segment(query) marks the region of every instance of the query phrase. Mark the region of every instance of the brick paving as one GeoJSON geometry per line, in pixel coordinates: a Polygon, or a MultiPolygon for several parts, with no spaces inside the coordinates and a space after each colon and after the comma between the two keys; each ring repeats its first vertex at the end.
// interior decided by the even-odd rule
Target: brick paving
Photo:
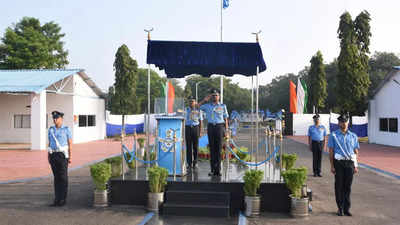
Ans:
{"type": "MultiPolygon", "coordinates": [[[[360,143],[359,162],[372,167],[386,171],[394,174],[400,176],[400,147],[394,147],[375,144],[364,143],[360,143]]],[[[304,144],[308,144],[308,136],[289,136],[287,137],[293,140],[304,144]]],[[[324,150],[327,151],[327,149],[324,150]]]]}

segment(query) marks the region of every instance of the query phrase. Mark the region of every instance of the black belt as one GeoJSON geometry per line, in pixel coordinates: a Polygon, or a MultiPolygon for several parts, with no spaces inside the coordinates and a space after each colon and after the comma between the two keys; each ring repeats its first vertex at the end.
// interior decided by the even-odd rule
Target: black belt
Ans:
{"type": "Polygon", "coordinates": [[[225,125],[225,123],[208,123],[209,126],[220,126],[225,125]]]}
{"type": "Polygon", "coordinates": [[[187,127],[191,127],[192,128],[200,126],[198,125],[184,125],[187,127]]]}
{"type": "Polygon", "coordinates": [[[324,141],[318,141],[312,140],[312,142],[322,143],[324,141]]]}

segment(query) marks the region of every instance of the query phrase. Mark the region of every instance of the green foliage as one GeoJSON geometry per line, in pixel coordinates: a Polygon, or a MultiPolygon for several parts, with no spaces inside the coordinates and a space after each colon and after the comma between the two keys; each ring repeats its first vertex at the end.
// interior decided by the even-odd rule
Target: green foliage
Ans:
{"type": "Polygon", "coordinates": [[[286,185],[291,192],[293,196],[297,198],[301,198],[301,189],[304,184],[305,184],[307,177],[307,168],[305,167],[302,167],[298,168],[293,168],[282,172],[282,176],[286,184],[286,185]]]}
{"type": "Polygon", "coordinates": [[[119,166],[122,162],[121,156],[116,156],[111,158],[105,159],[106,164],[107,163],[112,164],[119,164],[119,166]]]}
{"type": "Polygon", "coordinates": [[[144,160],[151,161],[156,159],[156,155],[155,151],[152,151],[150,154],[150,160],[147,156],[147,151],[145,151],[144,154],[144,160]]]}
{"type": "Polygon", "coordinates": [[[373,56],[370,58],[369,63],[369,73],[371,84],[369,90],[369,99],[371,99],[374,93],[374,92],[378,86],[384,79],[387,74],[391,71],[393,66],[397,66],[400,65],[400,58],[393,53],[383,52],[375,52],[373,56]]]}
{"type": "Polygon", "coordinates": [[[206,147],[199,147],[198,150],[199,153],[205,154],[210,153],[209,149],[206,147]]]}
{"type": "Polygon", "coordinates": [[[134,158],[131,162],[128,161],[132,158],[131,157],[130,153],[126,152],[127,153],[124,153],[126,157],[127,161],[126,162],[128,166],[128,168],[133,169],[135,168],[135,162],[134,158]]]}
{"type": "Polygon", "coordinates": [[[168,170],[164,168],[156,166],[149,168],[147,172],[148,172],[149,178],[149,184],[150,192],[155,193],[159,193],[164,192],[165,188],[166,183],[167,185],[168,170]]]}
{"type": "Polygon", "coordinates": [[[117,156],[115,157],[109,158],[103,161],[111,165],[111,169],[112,175],[110,176],[115,177],[121,176],[122,172],[121,164],[122,162],[121,156],[117,156]]]}
{"type": "Polygon", "coordinates": [[[146,139],[147,138],[141,137],[137,139],[137,141],[139,145],[140,148],[144,148],[144,143],[146,139]]]}
{"type": "Polygon", "coordinates": [[[293,153],[294,154],[289,154],[283,153],[282,156],[282,164],[283,168],[286,168],[284,169],[289,170],[294,167],[296,161],[298,157],[297,154],[293,153]]]}
{"type": "Polygon", "coordinates": [[[244,177],[243,175],[244,185],[244,191],[246,196],[255,196],[257,195],[257,191],[260,186],[262,179],[263,175],[263,171],[257,170],[252,170],[252,169],[246,171],[244,177]]]}
{"type": "Polygon", "coordinates": [[[240,147],[241,152],[240,150],[239,152],[239,150],[235,148],[233,149],[234,151],[241,160],[247,162],[251,161],[251,156],[252,155],[248,154],[242,152],[248,152],[248,148],[246,147],[240,147]]]}
{"type": "MultiPolygon", "coordinates": [[[[123,46],[119,47],[115,56],[114,66],[115,74],[114,93],[108,93],[111,94],[111,113],[119,115],[126,115],[139,113],[139,104],[136,95],[137,78],[138,68],[136,60],[132,59],[130,56],[130,51],[126,45],[121,45],[123,46]]],[[[123,130],[124,128],[124,116],[123,118],[123,130]]]]}
{"type": "Polygon", "coordinates": [[[370,83],[368,73],[368,69],[369,37],[371,36],[369,24],[370,18],[368,12],[364,11],[356,19],[353,23],[351,16],[348,12],[343,13],[340,18],[340,22],[338,32],[341,50],[338,59],[338,83],[337,87],[338,105],[341,112],[348,112],[352,115],[362,115],[366,109],[366,105],[368,90],[370,83]]]}
{"type": "Polygon", "coordinates": [[[68,51],[64,50],[64,42],[60,41],[66,34],[60,33],[61,27],[57,24],[53,22],[49,22],[42,25],[38,19],[30,17],[25,17],[13,26],[7,28],[1,41],[0,46],[0,69],[47,69],[64,68],[68,63],[67,57],[68,51]]]}
{"type": "Polygon", "coordinates": [[[111,176],[111,166],[109,163],[101,162],[103,163],[98,163],[91,166],[90,167],[90,172],[93,179],[93,181],[97,190],[106,190],[106,184],[110,178],[111,176]]]}
{"type": "MultiPolygon", "coordinates": [[[[148,70],[143,68],[139,68],[138,73],[137,89],[136,94],[138,97],[138,101],[140,105],[140,113],[144,113],[147,112],[148,103],[147,98],[148,94],[148,70]]],[[[165,78],[161,78],[155,71],[151,70],[150,71],[150,87],[151,85],[150,92],[150,102],[151,112],[154,112],[154,103],[156,98],[160,98],[163,95],[162,90],[163,92],[162,84],[165,84],[166,80],[165,78]]]]}
{"type": "Polygon", "coordinates": [[[325,66],[323,63],[323,59],[322,55],[320,51],[318,51],[312,58],[310,61],[311,65],[309,72],[309,76],[310,84],[308,91],[309,96],[311,105],[316,107],[317,111],[317,113],[319,108],[323,108],[325,105],[325,100],[327,97],[327,84],[325,70],[325,66]]]}

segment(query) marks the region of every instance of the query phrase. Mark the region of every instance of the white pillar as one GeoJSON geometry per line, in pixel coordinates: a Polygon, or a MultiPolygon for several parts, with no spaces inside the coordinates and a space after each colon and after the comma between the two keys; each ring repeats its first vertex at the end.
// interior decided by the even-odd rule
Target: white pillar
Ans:
{"type": "Polygon", "coordinates": [[[46,92],[45,90],[38,94],[31,94],[31,150],[45,150],[46,148],[46,140],[47,136],[46,129],[46,92]]]}

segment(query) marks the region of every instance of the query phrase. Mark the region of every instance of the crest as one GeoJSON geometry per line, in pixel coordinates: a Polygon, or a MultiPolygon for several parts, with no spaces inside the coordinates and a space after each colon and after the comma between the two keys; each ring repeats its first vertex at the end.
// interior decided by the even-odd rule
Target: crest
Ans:
{"type": "MultiPolygon", "coordinates": [[[[174,143],[174,136],[173,138],[174,131],[172,129],[168,129],[166,132],[166,137],[164,138],[160,138],[159,140],[161,149],[163,152],[167,152],[173,147],[174,143]]],[[[169,151],[172,152],[173,152],[173,150],[169,151]]]]}

